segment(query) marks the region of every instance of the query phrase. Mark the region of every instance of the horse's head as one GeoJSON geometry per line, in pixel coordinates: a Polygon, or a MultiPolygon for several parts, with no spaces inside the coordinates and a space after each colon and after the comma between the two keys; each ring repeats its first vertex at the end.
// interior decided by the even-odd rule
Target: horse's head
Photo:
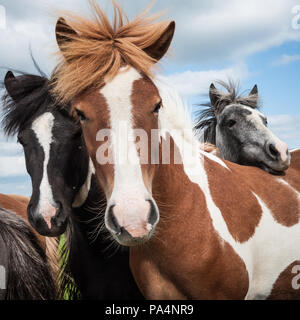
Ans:
{"type": "MultiPolygon", "coordinates": [[[[133,245],[149,240],[159,220],[158,208],[152,196],[152,183],[155,167],[150,162],[151,141],[158,140],[158,132],[151,136],[152,130],[158,128],[158,114],[162,104],[160,95],[150,76],[149,68],[162,58],[167,51],[172,39],[175,26],[174,22],[167,23],[150,24],[151,19],[139,17],[126,25],[122,25],[122,19],[115,21],[115,30],[110,24],[100,9],[95,7],[99,20],[85,23],[81,18],[78,23],[73,20],[69,26],[64,19],[59,19],[56,28],[57,41],[64,59],[58,73],[58,80],[55,90],[63,98],[71,92],[72,108],[80,121],[88,152],[94,164],[97,178],[106,195],[108,205],[105,214],[106,227],[121,245],[133,245]],[[75,64],[80,72],[75,76],[74,71],[75,64]]],[[[122,15],[121,11],[116,7],[117,12],[122,15]]]]}
{"type": "Polygon", "coordinates": [[[227,84],[220,82],[227,89],[227,93],[217,90],[212,83],[210,90],[211,109],[213,114],[214,124],[211,120],[212,127],[207,132],[214,141],[209,141],[215,143],[221,155],[224,159],[244,165],[251,165],[260,167],[266,171],[275,174],[279,174],[288,168],[290,164],[290,156],[287,144],[281,141],[267,126],[267,118],[258,109],[258,91],[256,85],[247,97],[241,97],[237,95],[237,91],[233,83],[227,84]]]}
{"type": "Polygon", "coordinates": [[[85,182],[88,170],[89,162],[81,134],[81,128],[69,117],[68,112],[56,106],[49,92],[49,81],[44,77],[29,75],[14,76],[12,72],[7,72],[4,83],[8,94],[4,100],[5,115],[3,122],[5,131],[8,135],[17,134],[19,143],[21,143],[24,149],[27,170],[31,178],[32,184],[32,194],[28,209],[28,217],[31,224],[41,235],[50,236],[58,236],[65,231],[75,197],[79,192],[81,187],[85,182]]]}

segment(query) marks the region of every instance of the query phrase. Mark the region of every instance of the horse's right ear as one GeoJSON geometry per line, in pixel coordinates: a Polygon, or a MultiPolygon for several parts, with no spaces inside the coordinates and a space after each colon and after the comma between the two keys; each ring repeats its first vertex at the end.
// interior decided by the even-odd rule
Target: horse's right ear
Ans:
{"type": "Polygon", "coordinates": [[[173,38],[175,30],[175,21],[173,21],[169,23],[169,25],[162,32],[161,36],[150,46],[146,48],[143,49],[148,55],[157,61],[158,61],[165,55],[169,48],[173,38]]]}
{"type": "MultiPolygon", "coordinates": [[[[71,41],[75,38],[79,36],[78,35],[75,30],[72,29],[67,23],[64,18],[60,17],[57,22],[55,30],[56,38],[57,43],[62,54],[64,55],[64,45],[71,41]]],[[[66,55],[65,58],[67,59],[66,55]]]]}
{"type": "Polygon", "coordinates": [[[15,100],[14,96],[16,91],[18,79],[14,76],[13,72],[9,71],[6,74],[4,81],[4,83],[6,90],[11,98],[14,100],[15,100]]]}

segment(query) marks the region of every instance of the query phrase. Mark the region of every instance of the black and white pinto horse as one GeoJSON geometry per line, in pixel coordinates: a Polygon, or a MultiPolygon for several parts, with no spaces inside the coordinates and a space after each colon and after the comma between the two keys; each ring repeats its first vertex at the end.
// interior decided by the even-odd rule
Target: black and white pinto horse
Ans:
{"type": "Polygon", "coordinates": [[[3,122],[5,132],[9,135],[18,134],[18,140],[24,148],[27,170],[31,178],[33,191],[28,208],[28,218],[32,225],[40,234],[48,236],[57,236],[62,234],[67,230],[67,244],[69,251],[67,264],[83,299],[106,299],[135,300],[143,298],[132,276],[129,266],[129,252],[127,248],[116,247],[116,244],[104,230],[104,212],[106,205],[105,196],[97,184],[92,163],[88,157],[80,126],[71,119],[67,110],[56,104],[50,93],[49,80],[45,77],[25,74],[15,77],[12,72],[8,72],[5,79],[5,85],[7,92],[4,102],[5,115],[3,122]]]}
{"type": "Polygon", "coordinates": [[[287,145],[278,138],[272,132],[267,126],[267,118],[259,110],[258,103],[259,103],[257,86],[255,85],[248,96],[239,96],[237,86],[231,81],[228,83],[218,81],[226,90],[227,92],[217,90],[213,83],[211,84],[209,93],[210,99],[210,103],[202,105],[207,107],[198,112],[195,128],[206,142],[217,146],[218,151],[218,155],[226,160],[243,165],[257,166],[270,173],[275,174],[281,174],[289,167],[291,158],[287,145]]]}
{"type": "Polygon", "coordinates": [[[0,208],[0,300],[52,300],[58,298],[58,294],[55,281],[51,272],[51,268],[45,252],[41,247],[39,241],[30,229],[28,224],[20,217],[11,211],[0,208]]]}

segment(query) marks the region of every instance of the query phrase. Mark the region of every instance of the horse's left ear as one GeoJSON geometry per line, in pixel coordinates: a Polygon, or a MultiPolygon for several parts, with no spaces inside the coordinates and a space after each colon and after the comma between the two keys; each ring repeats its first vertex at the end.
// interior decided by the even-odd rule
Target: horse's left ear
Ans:
{"type": "Polygon", "coordinates": [[[256,105],[258,102],[258,89],[256,84],[251,91],[249,95],[249,97],[251,96],[252,98],[256,98],[256,105]]]}
{"type": "Polygon", "coordinates": [[[158,61],[165,55],[169,48],[173,38],[175,30],[175,23],[173,20],[166,28],[162,33],[158,40],[156,41],[150,46],[144,49],[146,53],[157,61],[158,61]]]}
{"type": "Polygon", "coordinates": [[[7,92],[12,99],[15,100],[15,98],[14,98],[17,87],[18,81],[16,77],[14,76],[13,72],[9,71],[6,74],[4,81],[4,84],[7,92]]]}

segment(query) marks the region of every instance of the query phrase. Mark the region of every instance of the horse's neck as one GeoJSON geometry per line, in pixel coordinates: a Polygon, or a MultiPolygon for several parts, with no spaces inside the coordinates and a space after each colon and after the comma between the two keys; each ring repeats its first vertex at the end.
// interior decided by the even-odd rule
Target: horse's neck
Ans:
{"type": "MultiPolygon", "coordinates": [[[[194,215],[193,219],[200,221],[207,218],[207,215],[201,213],[206,210],[205,187],[202,190],[197,183],[205,173],[205,172],[199,157],[199,162],[196,167],[191,170],[189,166],[184,163],[180,164],[174,164],[158,165],[152,186],[153,196],[156,201],[159,208],[161,219],[160,226],[158,230],[162,230],[165,225],[167,233],[171,223],[176,228],[184,220],[194,215]],[[195,215],[195,202],[197,202],[197,212],[195,215]]],[[[174,158],[174,152],[171,151],[171,159],[174,158]]],[[[208,155],[210,156],[216,158],[212,155],[208,155]]],[[[173,145],[173,139],[171,145],[173,145]]]]}
{"type": "Polygon", "coordinates": [[[72,222],[72,229],[75,234],[71,236],[71,240],[77,237],[82,237],[84,241],[88,244],[94,241],[90,240],[95,236],[97,236],[97,230],[98,226],[103,225],[104,221],[104,213],[101,213],[101,210],[103,210],[105,202],[105,195],[99,187],[95,175],[95,170],[91,159],[89,159],[89,166],[85,181],[85,182],[80,189],[74,200],[71,220],[72,222]]]}
{"type": "Polygon", "coordinates": [[[103,240],[105,237],[102,230],[98,228],[102,228],[104,224],[104,215],[105,205],[106,199],[104,194],[97,184],[96,177],[92,175],[90,183],[90,187],[85,201],[81,206],[77,208],[73,208],[72,217],[73,230],[78,233],[79,232],[84,239],[88,244],[100,244],[107,242],[103,240]]]}

